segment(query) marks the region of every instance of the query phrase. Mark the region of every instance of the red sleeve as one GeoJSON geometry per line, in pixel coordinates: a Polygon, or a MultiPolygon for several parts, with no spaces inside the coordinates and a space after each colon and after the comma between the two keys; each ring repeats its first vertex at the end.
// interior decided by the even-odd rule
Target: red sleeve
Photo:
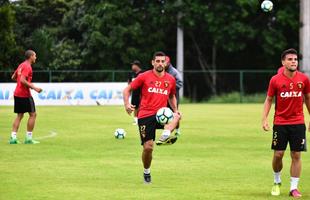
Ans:
{"type": "Polygon", "coordinates": [[[21,69],[21,75],[25,76],[26,78],[30,76],[29,75],[31,72],[31,68],[26,65],[23,65],[21,69]]]}
{"type": "Polygon", "coordinates": [[[176,94],[176,81],[174,77],[172,80],[171,94],[174,95],[176,94]]]}
{"type": "Polygon", "coordinates": [[[303,92],[303,94],[309,94],[310,92],[310,86],[309,79],[307,76],[306,79],[304,83],[305,85],[303,92]]]}
{"type": "Polygon", "coordinates": [[[138,77],[134,79],[130,84],[131,88],[134,90],[138,89],[138,88],[142,87],[144,78],[142,77],[145,77],[141,74],[137,76],[138,77]]]}
{"type": "Polygon", "coordinates": [[[275,80],[273,77],[270,81],[267,94],[270,98],[271,97],[275,96],[276,92],[275,80]]]}

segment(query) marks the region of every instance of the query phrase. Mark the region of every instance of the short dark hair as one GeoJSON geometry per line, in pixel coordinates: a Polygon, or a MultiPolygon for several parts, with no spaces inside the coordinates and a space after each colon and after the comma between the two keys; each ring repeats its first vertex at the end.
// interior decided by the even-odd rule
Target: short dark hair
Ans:
{"type": "Polygon", "coordinates": [[[284,50],[281,55],[281,60],[285,60],[286,55],[290,54],[294,54],[298,56],[297,50],[296,50],[292,48],[286,50],[284,50]]]}
{"type": "Polygon", "coordinates": [[[155,60],[155,57],[158,56],[166,56],[166,54],[165,53],[161,51],[158,51],[154,53],[153,56],[153,60],[155,60]]]}
{"type": "Polygon", "coordinates": [[[136,65],[141,68],[141,62],[139,60],[135,60],[130,64],[132,65],[136,65]]]}
{"type": "Polygon", "coordinates": [[[34,54],[36,53],[32,50],[26,50],[25,53],[25,58],[28,59],[34,54]]]}

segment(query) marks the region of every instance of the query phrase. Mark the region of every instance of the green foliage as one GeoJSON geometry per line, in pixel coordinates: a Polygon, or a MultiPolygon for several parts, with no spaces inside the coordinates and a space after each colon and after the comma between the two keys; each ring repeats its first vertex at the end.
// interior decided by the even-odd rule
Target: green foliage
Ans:
{"type": "Polygon", "coordinates": [[[288,0],[284,2],[274,0],[274,11],[270,13],[263,13],[260,9],[259,1],[255,0],[218,1],[204,0],[165,1],[159,0],[153,1],[83,0],[25,0],[12,3],[6,2],[1,8],[2,16],[0,20],[5,29],[1,29],[1,46],[5,54],[0,56],[0,69],[4,69],[4,63],[17,65],[20,61],[20,55],[16,55],[16,50],[33,48],[39,54],[37,68],[67,69],[71,66],[75,69],[129,69],[129,63],[135,59],[140,59],[148,68],[152,53],[157,50],[162,50],[166,52],[175,60],[177,16],[181,16],[181,24],[184,28],[185,38],[185,63],[186,69],[200,69],[204,60],[206,67],[212,64],[215,68],[261,68],[265,66],[269,68],[279,64],[278,56],[284,48],[293,47],[298,48],[299,5],[295,0],[288,0]],[[65,52],[63,56],[58,52],[65,52]]]}
{"type": "Polygon", "coordinates": [[[265,93],[249,94],[244,94],[242,95],[238,92],[234,92],[230,93],[214,96],[207,100],[208,103],[240,103],[242,100],[242,103],[263,103],[266,97],[266,95],[265,93]]]}
{"type": "Polygon", "coordinates": [[[12,66],[14,62],[12,62],[12,56],[16,56],[18,49],[17,45],[16,47],[15,35],[13,31],[13,30],[15,23],[15,19],[14,12],[12,8],[9,4],[4,4],[6,5],[0,6],[0,59],[0,69],[8,69],[8,68],[12,69],[16,66],[12,66]]]}

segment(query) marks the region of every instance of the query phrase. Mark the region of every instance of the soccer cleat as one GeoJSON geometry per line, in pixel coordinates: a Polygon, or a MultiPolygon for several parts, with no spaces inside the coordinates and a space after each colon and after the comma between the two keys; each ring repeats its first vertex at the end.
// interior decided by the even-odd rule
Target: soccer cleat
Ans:
{"type": "Polygon", "coordinates": [[[9,144],[19,144],[20,142],[16,139],[18,138],[13,139],[15,138],[10,137],[9,144]]]}
{"type": "Polygon", "coordinates": [[[178,137],[174,135],[167,136],[163,135],[162,134],[160,138],[157,142],[156,140],[156,145],[162,145],[173,144],[177,141],[178,137]]]}
{"type": "Polygon", "coordinates": [[[147,174],[145,173],[143,174],[144,178],[144,183],[147,184],[151,184],[151,174],[147,174]]]}
{"type": "Polygon", "coordinates": [[[38,144],[41,142],[31,139],[25,139],[24,144],[38,144]]]}
{"type": "Polygon", "coordinates": [[[280,189],[281,183],[274,183],[274,184],[271,191],[271,195],[274,196],[279,196],[280,194],[280,189]]]}
{"type": "Polygon", "coordinates": [[[289,196],[292,196],[294,198],[301,198],[302,196],[300,192],[296,189],[295,189],[291,191],[290,190],[289,196]]]}

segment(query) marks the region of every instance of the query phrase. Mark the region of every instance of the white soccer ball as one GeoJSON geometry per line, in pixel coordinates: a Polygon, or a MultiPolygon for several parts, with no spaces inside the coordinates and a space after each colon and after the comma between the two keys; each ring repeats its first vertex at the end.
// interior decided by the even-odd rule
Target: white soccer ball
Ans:
{"type": "Polygon", "coordinates": [[[170,108],[166,107],[163,107],[159,109],[156,114],[156,118],[157,122],[163,125],[170,123],[173,119],[173,112],[170,108]]]}
{"type": "Polygon", "coordinates": [[[264,0],[261,4],[261,9],[265,12],[269,12],[273,9],[273,5],[272,1],[268,0],[264,0]]]}
{"type": "Polygon", "coordinates": [[[114,135],[116,139],[124,139],[126,135],[126,131],[123,129],[119,128],[115,130],[114,135]]]}

